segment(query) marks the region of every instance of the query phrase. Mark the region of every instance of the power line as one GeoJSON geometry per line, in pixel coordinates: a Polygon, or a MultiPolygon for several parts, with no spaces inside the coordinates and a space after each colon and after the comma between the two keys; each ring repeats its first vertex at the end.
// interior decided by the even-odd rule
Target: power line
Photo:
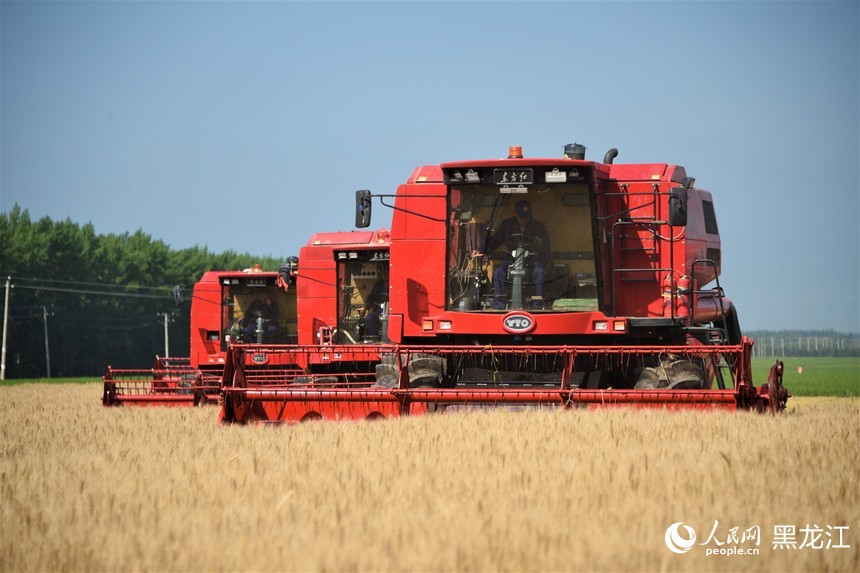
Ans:
{"type": "Polygon", "coordinates": [[[161,324],[157,322],[153,322],[152,324],[139,325],[135,326],[110,326],[96,325],[92,327],[94,331],[98,332],[101,331],[116,331],[139,330],[160,328],[161,324]]]}
{"type": "Polygon", "coordinates": [[[122,285],[113,283],[97,282],[74,281],[68,280],[50,279],[19,277],[10,277],[12,281],[20,281],[46,283],[53,283],[69,285],[76,285],[91,286],[115,288],[153,290],[160,290],[174,288],[169,286],[155,286],[133,285],[122,285]]]}
{"type": "Polygon", "coordinates": [[[53,287],[37,286],[13,285],[13,288],[41,291],[58,292],[68,293],[85,294],[104,296],[112,296],[130,298],[165,299],[173,298],[172,294],[157,295],[133,293],[127,293],[104,291],[99,291],[79,289],[66,289],[53,287]]]}
{"type": "Polygon", "coordinates": [[[75,320],[92,320],[101,324],[113,322],[116,323],[127,323],[145,321],[153,321],[160,324],[161,320],[158,314],[152,313],[140,315],[130,316],[122,314],[116,315],[110,311],[84,312],[65,308],[61,308],[54,311],[58,316],[75,320]]]}

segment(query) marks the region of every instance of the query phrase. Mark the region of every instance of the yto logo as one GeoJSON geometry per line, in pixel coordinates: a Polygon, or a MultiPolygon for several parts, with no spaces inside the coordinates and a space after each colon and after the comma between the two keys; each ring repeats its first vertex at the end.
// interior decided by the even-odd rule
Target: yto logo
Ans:
{"type": "Polygon", "coordinates": [[[523,313],[514,313],[505,317],[503,321],[503,327],[509,332],[517,334],[525,333],[533,329],[535,323],[532,317],[523,313]]]}
{"type": "Polygon", "coordinates": [[[252,363],[261,365],[267,363],[268,359],[267,355],[262,353],[256,353],[251,356],[252,363]]]}
{"type": "Polygon", "coordinates": [[[695,544],[696,540],[696,534],[692,527],[686,525],[681,522],[676,522],[668,527],[665,534],[665,542],[668,548],[674,553],[681,554],[688,552],[695,544]],[[686,537],[680,533],[682,527],[686,533],[686,537]]]}

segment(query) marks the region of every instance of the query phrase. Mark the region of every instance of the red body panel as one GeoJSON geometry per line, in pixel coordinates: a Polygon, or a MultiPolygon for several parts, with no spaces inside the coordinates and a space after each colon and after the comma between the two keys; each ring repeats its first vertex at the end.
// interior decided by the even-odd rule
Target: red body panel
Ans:
{"type": "MultiPolygon", "coordinates": [[[[194,286],[190,315],[191,330],[190,335],[191,367],[197,369],[209,368],[219,370],[223,368],[226,349],[223,345],[223,313],[225,309],[222,299],[222,281],[226,279],[245,278],[251,275],[251,271],[207,271],[194,286]]],[[[279,276],[277,272],[261,272],[254,272],[253,276],[267,279],[276,280],[279,276]]]]}
{"type": "Polygon", "coordinates": [[[315,234],[301,250],[297,279],[299,344],[309,345],[324,343],[319,336],[322,329],[337,329],[338,297],[335,251],[351,250],[388,249],[389,245],[388,231],[383,229],[373,232],[356,231],[350,232],[315,234]]]}

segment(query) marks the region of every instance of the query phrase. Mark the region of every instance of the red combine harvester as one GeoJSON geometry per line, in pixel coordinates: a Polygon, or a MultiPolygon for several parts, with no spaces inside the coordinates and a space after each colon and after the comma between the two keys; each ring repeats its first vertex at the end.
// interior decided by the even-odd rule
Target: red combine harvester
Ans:
{"type": "Polygon", "coordinates": [[[782,386],[782,364],[775,364],[767,384],[754,387],[750,367],[752,342],[741,334],[736,311],[718,282],[722,263],[719,232],[711,193],[697,188],[682,166],[667,164],[613,164],[618,150],[609,150],[602,163],[586,160],[584,146],[571,144],[560,158],[523,158],[520,148],[511,148],[507,159],[459,161],[417,168],[395,195],[356,194],[356,227],[369,227],[374,196],[394,210],[389,244],[333,247],[331,261],[336,267],[336,315],[332,314],[333,293],[323,280],[298,286],[299,345],[232,345],[226,355],[221,420],[231,422],[369,418],[488,407],[612,407],[616,406],[781,411],[790,395],[782,386]],[[278,379],[258,376],[248,365],[266,361],[295,365],[295,372],[278,379]]]}
{"type": "MultiPolygon", "coordinates": [[[[104,377],[103,405],[198,405],[219,400],[226,353],[230,344],[285,345],[330,343],[336,335],[340,341],[353,342],[364,337],[363,322],[359,320],[361,293],[356,291],[351,330],[345,323],[337,324],[336,318],[339,298],[333,251],[337,249],[384,252],[387,260],[388,232],[381,230],[316,234],[301,252],[302,259],[293,258],[277,272],[264,272],[257,267],[243,271],[209,271],[194,286],[191,311],[191,356],[183,358],[157,358],[154,368],[142,370],[116,369],[109,367],[104,377]],[[297,296],[305,301],[302,308],[312,308],[313,312],[297,313],[297,296]],[[274,313],[261,307],[267,299],[274,303],[274,313]]],[[[278,382],[304,374],[313,364],[316,371],[324,373],[326,368],[324,358],[316,356],[298,364],[284,355],[255,352],[247,355],[246,369],[253,372],[257,380],[278,382]]],[[[320,375],[303,377],[320,385],[332,380],[331,376],[320,375]]],[[[363,286],[371,278],[365,275],[363,286]]]]}
{"type": "Polygon", "coordinates": [[[376,231],[357,231],[315,234],[301,250],[296,278],[298,330],[297,344],[289,345],[267,344],[231,344],[230,348],[242,348],[241,352],[228,351],[227,363],[254,378],[257,384],[276,387],[294,383],[319,387],[369,386],[375,383],[376,365],[382,358],[371,349],[387,340],[387,306],[389,275],[389,233],[384,228],[376,231]],[[286,376],[270,375],[257,366],[276,362],[291,373],[286,376]],[[327,351],[334,346],[342,349],[334,354],[327,351]]]}
{"type": "Polygon", "coordinates": [[[109,366],[104,378],[103,404],[107,406],[122,405],[196,405],[220,399],[220,386],[227,347],[230,342],[272,342],[287,344],[296,342],[296,307],[293,275],[297,261],[292,261],[278,272],[264,272],[258,266],[242,271],[209,271],[194,285],[191,307],[190,357],[157,357],[153,369],[115,369],[109,366]],[[274,304],[263,309],[264,299],[274,304]]]}

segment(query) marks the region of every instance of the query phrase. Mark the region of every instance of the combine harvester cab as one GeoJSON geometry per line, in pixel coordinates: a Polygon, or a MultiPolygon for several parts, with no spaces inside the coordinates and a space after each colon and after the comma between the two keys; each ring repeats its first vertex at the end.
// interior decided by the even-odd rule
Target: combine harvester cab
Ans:
{"type": "MultiPolygon", "coordinates": [[[[300,253],[295,289],[298,301],[298,344],[283,345],[249,344],[230,344],[223,375],[224,397],[221,419],[230,421],[252,419],[264,420],[305,419],[323,416],[315,409],[298,408],[290,411],[280,399],[250,403],[248,389],[255,389],[265,395],[277,395],[281,390],[320,391],[368,391],[376,387],[376,365],[381,362],[380,348],[388,352],[389,233],[384,228],[376,231],[361,231],[322,233],[314,235],[300,253]],[[257,365],[275,363],[282,365],[279,372],[266,372],[257,365]]],[[[338,416],[333,409],[328,415],[338,416]]]]}
{"type": "MultiPolygon", "coordinates": [[[[288,349],[268,349],[274,355],[282,352],[304,355],[309,363],[354,354],[338,380],[371,371],[356,352],[370,360],[375,384],[368,388],[316,387],[294,377],[262,389],[243,370],[250,348],[230,349],[224,383],[228,398],[221,416],[228,421],[377,417],[435,411],[508,406],[633,407],[782,410],[789,395],[782,386],[781,365],[774,366],[768,383],[754,387],[750,367],[752,341],[742,337],[736,310],[718,283],[722,264],[719,232],[711,193],[696,187],[682,166],[667,164],[615,164],[616,149],[606,154],[602,163],[585,160],[585,147],[572,143],[559,158],[524,158],[519,148],[511,148],[506,159],[462,161],[419,167],[393,196],[356,192],[356,226],[369,226],[374,197],[393,208],[382,336],[377,340],[346,336],[348,304],[339,301],[336,334],[288,349]]],[[[332,251],[338,290],[354,286],[355,273],[337,261],[361,260],[360,253],[332,251]]],[[[313,312],[299,295],[299,313],[313,312]]]]}
{"type": "MultiPolygon", "coordinates": [[[[243,271],[208,271],[194,286],[191,306],[190,357],[158,357],[152,369],[117,369],[109,367],[103,378],[104,389],[102,401],[105,406],[132,405],[172,405],[187,406],[215,403],[220,399],[222,377],[227,349],[230,343],[263,343],[293,344],[297,342],[297,327],[295,281],[294,274],[299,261],[293,258],[277,272],[263,272],[258,265],[243,271]]],[[[277,371],[279,366],[273,362],[258,367],[266,370],[277,371]]]]}

